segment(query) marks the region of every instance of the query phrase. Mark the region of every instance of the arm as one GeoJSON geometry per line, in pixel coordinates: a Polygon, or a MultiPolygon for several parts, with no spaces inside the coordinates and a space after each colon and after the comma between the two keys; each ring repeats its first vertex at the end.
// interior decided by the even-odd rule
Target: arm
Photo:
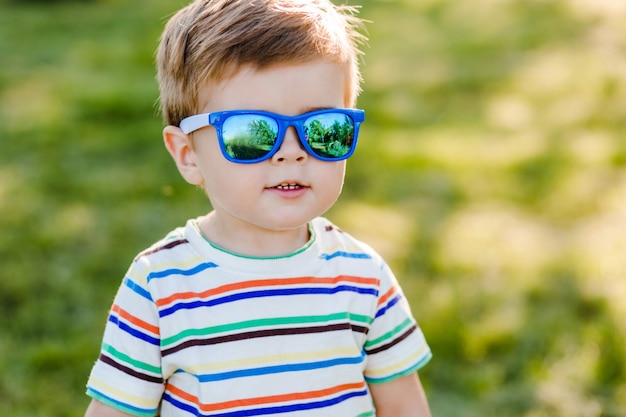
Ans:
{"type": "Polygon", "coordinates": [[[96,400],[92,400],[86,412],[84,417],[135,417],[131,415],[120,411],[119,411],[96,400]]]}
{"type": "Polygon", "coordinates": [[[370,384],[369,388],[374,401],[377,417],[432,417],[425,394],[417,373],[411,373],[411,374],[398,378],[392,381],[380,384],[370,384]]]}

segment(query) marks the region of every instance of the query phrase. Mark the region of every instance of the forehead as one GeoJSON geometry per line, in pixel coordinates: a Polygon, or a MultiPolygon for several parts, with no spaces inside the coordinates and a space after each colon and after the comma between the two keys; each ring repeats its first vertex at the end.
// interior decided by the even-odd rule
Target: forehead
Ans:
{"type": "Polygon", "coordinates": [[[219,81],[211,80],[203,84],[199,91],[199,112],[209,112],[240,109],[264,110],[284,114],[298,114],[318,108],[339,107],[348,107],[348,101],[350,85],[345,65],[323,60],[319,60],[300,64],[281,64],[262,69],[257,69],[247,66],[241,68],[231,76],[219,81]]]}

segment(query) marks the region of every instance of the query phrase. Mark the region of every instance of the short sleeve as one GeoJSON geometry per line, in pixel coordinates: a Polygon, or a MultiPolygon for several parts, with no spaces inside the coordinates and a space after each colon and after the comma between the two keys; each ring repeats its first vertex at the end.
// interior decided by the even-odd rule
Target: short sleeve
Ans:
{"type": "Polygon", "coordinates": [[[394,275],[388,266],[384,265],[382,269],[381,283],[376,311],[367,338],[364,348],[367,356],[367,364],[364,373],[367,383],[381,383],[389,381],[416,371],[426,364],[430,359],[432,355],[429,347],[419,326],[413,317],[408,303],[394,275]]]}
{"type": "Polygon", "coordinates": [[[135,261],[129,270],[116,296],[107,320],[100,355],[93,368],[87,384],[87,394],[93,398],[126,413],[139,416],[151,416],[156,415],[164,388],[161,364],[158,312],[148,289],[146,275],[139,261],[135,261]]]}

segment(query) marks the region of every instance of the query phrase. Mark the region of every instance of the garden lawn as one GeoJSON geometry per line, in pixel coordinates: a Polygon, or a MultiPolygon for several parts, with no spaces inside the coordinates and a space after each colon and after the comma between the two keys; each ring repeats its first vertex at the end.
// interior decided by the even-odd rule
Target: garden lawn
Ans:
{"type": "MultiPolygon", "coordinates": [[[[371,21],[363,71],[365,85],[359,104],[367,113],[356,154],[349,162],[344,195],[327,215],[346,230],[374,245],[395,269],[433,351],[433,360],[420,372],[435,416],[614,417],[626,415],[626,176],[626,8],[619,2],[488,0],[365,0],[360,15],[371,21]]],[[[82,415],[89,401],[84,392],[88,373],[99,352],[100,340],[113,295],[134,255],[184,221],[211,209],[201,192],[183,182],[162,145],[153,63],[160,30],[169,16],[186,2],[178,0],[26,1],[0,0],[0,313],[0,415],[15,417],[58,417],[82,415]]]]}

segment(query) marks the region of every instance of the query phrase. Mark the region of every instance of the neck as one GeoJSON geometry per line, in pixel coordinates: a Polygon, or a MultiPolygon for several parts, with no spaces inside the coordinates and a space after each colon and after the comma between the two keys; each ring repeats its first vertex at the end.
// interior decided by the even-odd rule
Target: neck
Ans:
{"type": "Polygon", "coordinates": [[[198,226],[205,237],[214,245],[224,250],[240,255],[252,257],[276,257],[291,254],[304,246],[310,239],[308,223],[294,229],[282,230],[276,230],[268,229],[254,225],[235,219],[224,219],[215,212],[211,212],[199,221],[198,226]]]}

